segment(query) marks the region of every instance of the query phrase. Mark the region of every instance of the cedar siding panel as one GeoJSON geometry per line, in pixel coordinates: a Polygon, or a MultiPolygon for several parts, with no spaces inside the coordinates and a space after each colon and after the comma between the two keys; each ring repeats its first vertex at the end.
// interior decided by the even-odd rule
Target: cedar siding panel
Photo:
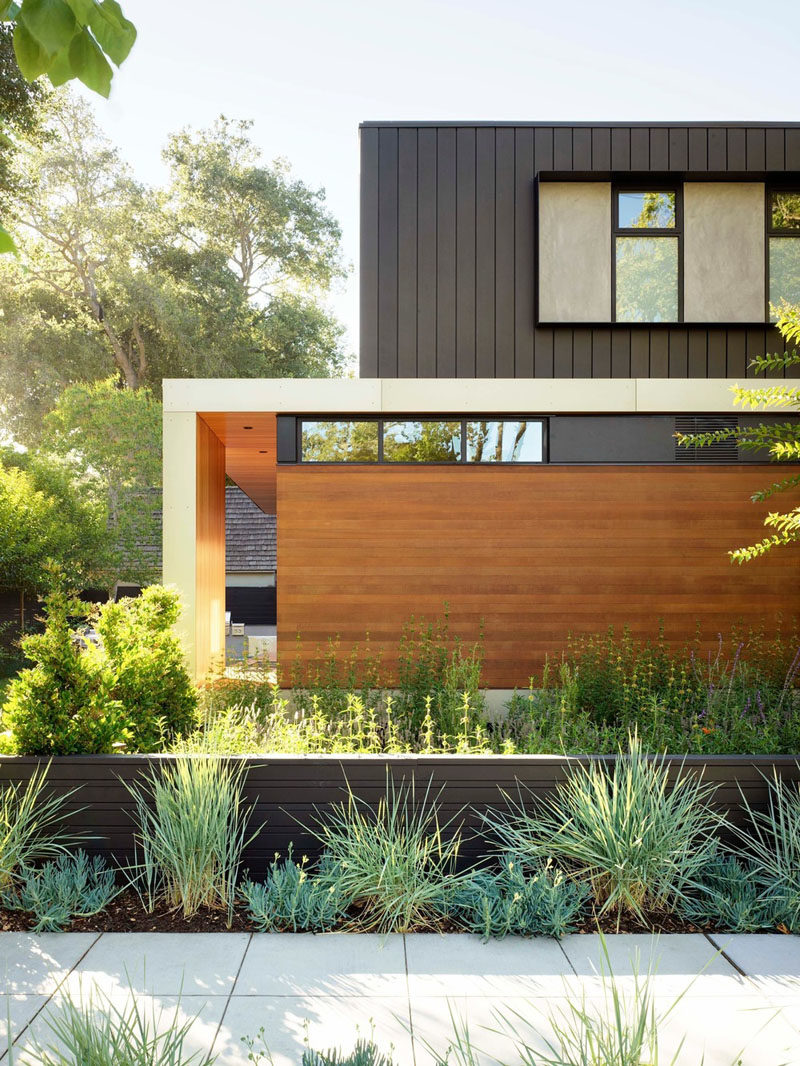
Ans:
{"type": "MultiPolygon", "coordinates": [[[[744,376],[744,360],[755,352],[746,325],[688,333],[684,327],[614,325],[598,339],[599,326],[560,327],[560,334],[536,324],[536,182],[541,177],[573,174],[589,181],[671,174],[676,181],[733,178],[763,181],[773,175],[800,180],[800,128],[795,126],[709,125],[659,126],[415,123],[367,123],[361,128],[361,303],[360,372],[362,377],[551,377],[565,374],[564,352],[570,351],[571,376],[632,376],[640,372],[647,351],[650,376],[716,376],[724,361],[729,375],[744,376]]],[[[779,347],[776,331],[765,329],[767,351],[779,347]]]]}
{"type": "Polygon", "coordinates": [[[447,602],[453,630],[471,643],[483,629],[486,661],[484,680],[488,687],[525,687],[547,656],[558,657],[570,632],[595,632],[609,625],[630,625],[635,636],[653,636],[661,618],[667,638],[681,646],[698,622],[711,643],[734,623],[774,625],[780,613],[787,624],[797,608],[800,552],[793,547],[742,568],[730,566],[727,549],[756,540],[767,505],[752,505],[750,494],[775,476],[771,467],[555,466],[447,469],[442,467],[283,467],[278,470],[279,661],[312,661],[330,637],[340,637],[343,655],[368,634],[372,652],[382,652],[389,671],[403,624],[412,617],[438,618],[447,602]]]}

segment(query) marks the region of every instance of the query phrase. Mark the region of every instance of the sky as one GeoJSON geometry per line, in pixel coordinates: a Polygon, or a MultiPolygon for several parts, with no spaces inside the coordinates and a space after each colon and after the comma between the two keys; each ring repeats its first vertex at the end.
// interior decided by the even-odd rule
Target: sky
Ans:
{"type": "Polygon", "coordinates": [[[267,161],[281,155],[291,163],[295,175],[313,187],[325,187],[329,208],[342,225],[344,258],[354,267],[348,282],[332,299],[332,308],[346,327],[349,351],[357,353],[358,125],[365,120],[675,121],[708,120],[798,121],[800,114],[796,61],[800,6],[791,0],[707,0],[649,3],[608,0],[602,3],[564,0],[408,0],[403,4],[360,0],[122,0],[124,10],[140,33],[130,57],[115,76],[110,101],[92,100],[99,120],[141,180],[157,184],[166,178],[160,154],[169,133],[188,126],[208,127],[219,114],[254,120],[252,135],[267,161]]]}

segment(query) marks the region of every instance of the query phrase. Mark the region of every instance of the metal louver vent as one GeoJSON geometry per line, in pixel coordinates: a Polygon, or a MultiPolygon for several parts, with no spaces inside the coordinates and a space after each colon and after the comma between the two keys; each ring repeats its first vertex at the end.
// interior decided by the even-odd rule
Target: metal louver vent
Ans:
{"type": "MultiPolygon", "coordinates": [[[[682,446],[675,440],[675,463],[738,463],[739,453],[735,438],[731,438],[699,448],[682,446]]],[[[738,428],[739,420],[737,416],[705,416],[681,415],[675,417],[675,431],[685,434],[706,433],[738,428]]]]}

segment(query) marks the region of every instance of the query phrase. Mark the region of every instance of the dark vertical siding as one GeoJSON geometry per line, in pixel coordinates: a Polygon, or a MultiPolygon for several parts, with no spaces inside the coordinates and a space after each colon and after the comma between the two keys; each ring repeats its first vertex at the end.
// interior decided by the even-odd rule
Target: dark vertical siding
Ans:
{"type": "Polygon", "coordinates": [[[361,127],[361,356],[361,376],[475,377],[746,376],[748,362],[760,352],[777,350],[781,339],[768,327],[618,326],[536,327],[535,179],[541,173],[564,171],[607,180],[617,174],[673,173],[680,180],[732,173],[763,181],[770,173],[800,173],[800,127],[748,126],[656,126],[410,125],[387,124],[361,127]]]}

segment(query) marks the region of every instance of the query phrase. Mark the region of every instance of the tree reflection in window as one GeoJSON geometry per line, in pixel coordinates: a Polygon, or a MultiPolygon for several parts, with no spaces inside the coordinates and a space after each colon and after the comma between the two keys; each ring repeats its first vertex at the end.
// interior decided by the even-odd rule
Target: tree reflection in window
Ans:
{"type": "Polygon", "coordinates": [[[385,462],[446,463],[461,461],[461,421],[405,420],[384,422],[383,457],[385,462]]]}

